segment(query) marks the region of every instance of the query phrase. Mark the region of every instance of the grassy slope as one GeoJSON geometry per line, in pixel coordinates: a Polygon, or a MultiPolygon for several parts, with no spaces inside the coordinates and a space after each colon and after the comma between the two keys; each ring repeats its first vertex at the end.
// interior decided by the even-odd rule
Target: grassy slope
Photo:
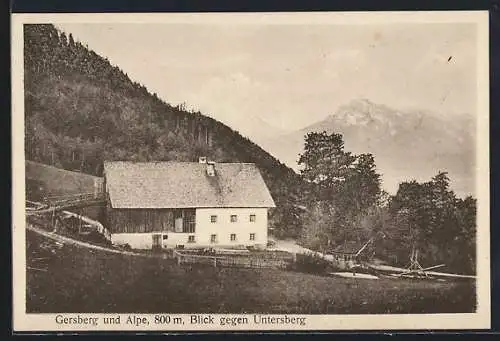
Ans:
{"type": "Polygon", "coordinates": [[[201,267],[180,267],[168,260],[117,255],[66,245],[54,254],[50,254],[40,249],[39,245],[44,242],[43,238],[28,230],[27,243],[28,266],[47,269],[47,272],[29,270],[27,276],[27,312],[53,313],[58,312],[117,312],[126,313],[137,312],[152,313],[157,312],[188,313],[192,312],[233,313],[360,313],[417,313],[472,312],[474,304],[474,285],[470,282],[454,283],[420,282],[387,279],[375,281],[333,278],[283,271],[201,267]],[[49,257],[43,261],[36,261],[33,257],[49,257]]]}
{"type": "MultiPolygon", "coordinates": [[[[26,192],[26,199],[34,201],[42,201],[44,196],[63,196],[82,193],[92,193],[94,190],[94,180],[99,178],[94,176],[78,172],[74,172],[35,162],[26,160],[25,164],[26,192]]],[[[93,206],[74,211],[96,220],[103,221],[103,207],[99,206],[93,206]]]]}
{"type": "Polygon", "coordinates": [[[44,193],[50,196],[64,195],[82,193],[92,193],[94,190],[94,180],[99,178],[94,176],[78,172],[74,172],[65,170],[51,166],[27,160],[25,164],[26,175],[26,179],[31,180],[35,183],[39,184],[43,189],[44,193]]]}

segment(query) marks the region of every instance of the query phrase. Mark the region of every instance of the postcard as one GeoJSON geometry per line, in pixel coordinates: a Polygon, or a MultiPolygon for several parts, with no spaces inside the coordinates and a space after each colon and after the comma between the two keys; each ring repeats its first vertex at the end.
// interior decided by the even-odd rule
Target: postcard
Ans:
{"type": "Polygon", "coordinates": [[[406,12],[25,14],[12,14],[13,278],[13,329],[18,332],[139,331],[179,331],[420,330],[485,329],[490,328],[489,171],[489,82],[488,15],[487,11],[406,12]]]}

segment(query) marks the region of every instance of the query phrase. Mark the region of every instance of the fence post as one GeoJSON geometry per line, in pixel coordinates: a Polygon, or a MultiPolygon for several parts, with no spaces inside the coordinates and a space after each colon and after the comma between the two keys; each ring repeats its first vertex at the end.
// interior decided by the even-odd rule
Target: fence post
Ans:
{"type": "Polygon", "coordinates": [[[216,267],[217,267],[217,259],[215,256],[213,259],[213,266],[216,267]]]}
{"type": "Polygon", "coordinates": [[[57,224],[56,226],[57,221],[55,219],[55,207],[52,212],[51,223],[53,228],[53,232],[56,233],[57,231],[57,224]]]}

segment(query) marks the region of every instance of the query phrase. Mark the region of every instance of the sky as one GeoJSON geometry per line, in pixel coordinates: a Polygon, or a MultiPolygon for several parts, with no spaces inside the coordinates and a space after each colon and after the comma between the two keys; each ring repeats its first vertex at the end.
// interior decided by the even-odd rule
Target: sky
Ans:
{"type": "Polygon", "coordinates": [[[302,128],[333,114],[338,107],[354,99],[363,98],[398,109],[426,109],[444,115],[459,113],[476,114],[476,33],[474,24],[460,23],[406,23],[335,25],[256,25],[186,23],[130,24],[83,24],[70,23],[55,25],[121,68],[133,81],[138,81],[167,102],[173,104],[185,103],[187,108],[198,110],[248,134],[259,134],[259,129],[250,131],[249,121],[265,122],[278,131],[292,131],[302,128]]]}

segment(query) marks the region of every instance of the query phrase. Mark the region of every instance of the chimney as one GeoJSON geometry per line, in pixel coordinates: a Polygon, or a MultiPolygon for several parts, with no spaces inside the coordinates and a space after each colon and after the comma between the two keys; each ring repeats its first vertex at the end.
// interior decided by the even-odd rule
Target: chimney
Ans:
{"type": "Polygon", "coordinates": [[[208,163],[207,162],[207,157],[203,156],[204,157],[199,157],[199,163],[204,164],[208,163]]]}
{"type": "Polygon", "coordinates": [[[210,161],[206,163],[207,165],[206,167],[207,175],[211,177],[215,176],[215,162],[210,161]]]}

